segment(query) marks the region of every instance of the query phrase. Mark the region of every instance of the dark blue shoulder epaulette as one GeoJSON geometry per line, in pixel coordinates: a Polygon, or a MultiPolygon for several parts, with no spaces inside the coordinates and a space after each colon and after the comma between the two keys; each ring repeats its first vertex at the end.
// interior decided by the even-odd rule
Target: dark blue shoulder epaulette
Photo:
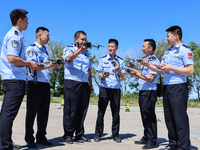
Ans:
{"type": "Polygon", "coordinates": [[[105,58],[107,55],[103,56],[99,59],[105,58]]]}
{"type": "Polygon", "coordinates": [[[66,45],[66,47],[74,47],[72,46],[66,45]]]}
{"type": "Polygon", "coordinates": [[[183,44],[184,47],[188,48],[190,47],[187,47],[187,46],[183,44]]]}
{"type": "Polygon", "coordinates": [[[29,46],[35,46],[37,44],[32,44],[29,46]]]}
{"type": "Polygon", "coordinates": [[[16,30],[14,31],[15,35],[18,35],[18,32],[16,30]]]}
{"type": "Polygon", "coordinates": [[[123,60],[121,57],[117,56],[119,59],[123,60]]]}

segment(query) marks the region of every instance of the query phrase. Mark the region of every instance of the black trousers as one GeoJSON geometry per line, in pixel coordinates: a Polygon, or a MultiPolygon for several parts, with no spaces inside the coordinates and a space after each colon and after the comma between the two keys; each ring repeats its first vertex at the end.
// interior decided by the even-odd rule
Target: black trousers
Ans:
{"type": "Polygon", "coordinates": [[[13,149],[13,145],[12,144],[13,142],[11,138],[13,122],[18,112],[22,101],[25,93],[25,90],[26,82],[22,80],[4,80],[2,81],[4,92],[4,96],[1,110],[0,115],[0,149],[2,150],[6,149],[7,150],[13,149]]]}
{"type": "Polygon", "coordinates": [[[26,124],[25,141],[27,142],[34,141],[35,139],[33,135],[34,133],[33,126],[36,115],[37,115],[37,127],[36,140],[38,141],[42,141],[46,140],[45,134],[46,136],[46,130],[48,119],[49,112],[50,98],[50,87],[49,83],[37,82],[37,84],[35,84],[31,81],[28,81],[27,86],[27,107],[26,120],[26,124]]]}
{"type": "Polygon", "coordinates": [[[110,99],[110,104],[112,115],[113,120],[112,121],[112,135],[113,137],[118,135],[119,134],[120,120],[120,116],[119,114],[120,110],[120,106],[121,90],[119,89],[113,89],[100,87],[99,99],[98,104],[98,114],[97,118],[96,123],[95,135],[98,136],[102,136],[104,128],[104,118],[105,112],[109,101],[110,99]]]}
{"type": "Polygon", "coordinates": [[[71,137],[72,138],[75,131],[75,133],[77,138],[84,136],[84,122],[88,108],[89,102],[90,92],[89,83],[75,81],[73,80],[66,80],[65,78],[64,83],[64,103],[63,122],[64,134],[63,138],[65,139],[69,137],[71,137]]]}
{"type": "Polygon", "coordinates": [[[144,136],[142,138],[146,141],[153,145],[157,144],[156,143],[157,137],[157,123],[155,111],[155,104],[157,100],[157,91],[155,90],[146,90],[144,91],[140,91],[139,94],[139,103],[141,115],[143,125],[144,129],[144,136]]]}
{"type": "Polygon", "coordinates": [[[168,130],[169,146],[172,147],[178,148],[178,150],[185,149],[185,150],[189,150],[191,146],[190,140],[189,129],[189,122],[187,112],[188,91],[188,86],[186,82],[182,84],[168,85],[164,85],[163,90],[163,98],[164,112],[166,125],[168,130]]]}

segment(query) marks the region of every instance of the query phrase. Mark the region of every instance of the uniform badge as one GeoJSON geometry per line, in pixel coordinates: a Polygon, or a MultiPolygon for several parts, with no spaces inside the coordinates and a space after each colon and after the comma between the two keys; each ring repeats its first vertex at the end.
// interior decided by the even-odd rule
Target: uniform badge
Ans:
{"type": "Polygon", "coordinates": [[[29,57],[32,57],[33,55],[33,50],[29,50],[27,53],[29,57]]]}
{"type": "Polygon", "coordinates": [[[19,44],[20,43],[16,40],[13,40],[12,42],[12,46],[13,48],[17,48],[19,44]]]}
{"type": "Polygon", "coordinates": [[[69,51],[71,50],[67,49],[66,48],[65,53],[69,53],[69,51]]]}
{"type": "Polygon", "coordinates": [[[179,49],[178,49],[173,53],[175,54],[179,54],[179,49]]]}
{"type": "Polygon", "coordinates": [[[194,58],[193,57],[193,53],[189,52],[188,53],[189,60],[190,59],[194,58]]]}
{"type": "Polygon", "coordinates": [[[104,64],[109,64],[109,62],[104,62],[104,64]]]}

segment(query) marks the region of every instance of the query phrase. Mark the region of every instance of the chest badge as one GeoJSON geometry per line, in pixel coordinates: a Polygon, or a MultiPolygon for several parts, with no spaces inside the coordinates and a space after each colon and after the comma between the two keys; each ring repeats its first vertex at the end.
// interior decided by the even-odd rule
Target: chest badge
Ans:
{"type": "Polygon", "coordinates": [[[175,54],[179,54],[179,49],[175,49],[177,50],[173,53],[175,54]]]}
{"type": "Polygon", "coordinates": [[[109,64],[109,62],[104,62],[104,64],[109,64]]]}

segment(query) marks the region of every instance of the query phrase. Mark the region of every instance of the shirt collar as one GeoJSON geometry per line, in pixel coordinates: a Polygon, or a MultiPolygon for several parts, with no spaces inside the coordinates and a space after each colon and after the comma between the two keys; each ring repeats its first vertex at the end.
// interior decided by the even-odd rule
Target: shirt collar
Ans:
{"type": "Polygon", "coordinates": [[[180,43],[176,45],[172,47],[171,46],[171,50],[175,50],[179,48],[179,47],[183,45],[183,43],[180,43]]]}
{"type": "Polygon", "coordinates": [[[33,43],[37,46],[39,47],[37,48],[42,48],[42,47],[39,43],[35,42],[33,43]]]}
{"type": "Polygon", "coordinates": [[[147,58],[151,58],[151,57],[155,56],[154,52],[153,54],[147,57],[147,58]]]}
{"type": "MultiPolygon", "coordinates": [[[[109,54],[107,55],[108,59],[112,59],[111,56],[109,54]]],[[[115,57],[113,59],[117,59],[117,55],[115,55],[115,57]]]]}
{"type": "Polygon", "coordinates": [[[12,26],[12,30],[17,31],[20,37],[23,38],[25,37],[23,35],[17,28],[13,27],[12,26]]]}

